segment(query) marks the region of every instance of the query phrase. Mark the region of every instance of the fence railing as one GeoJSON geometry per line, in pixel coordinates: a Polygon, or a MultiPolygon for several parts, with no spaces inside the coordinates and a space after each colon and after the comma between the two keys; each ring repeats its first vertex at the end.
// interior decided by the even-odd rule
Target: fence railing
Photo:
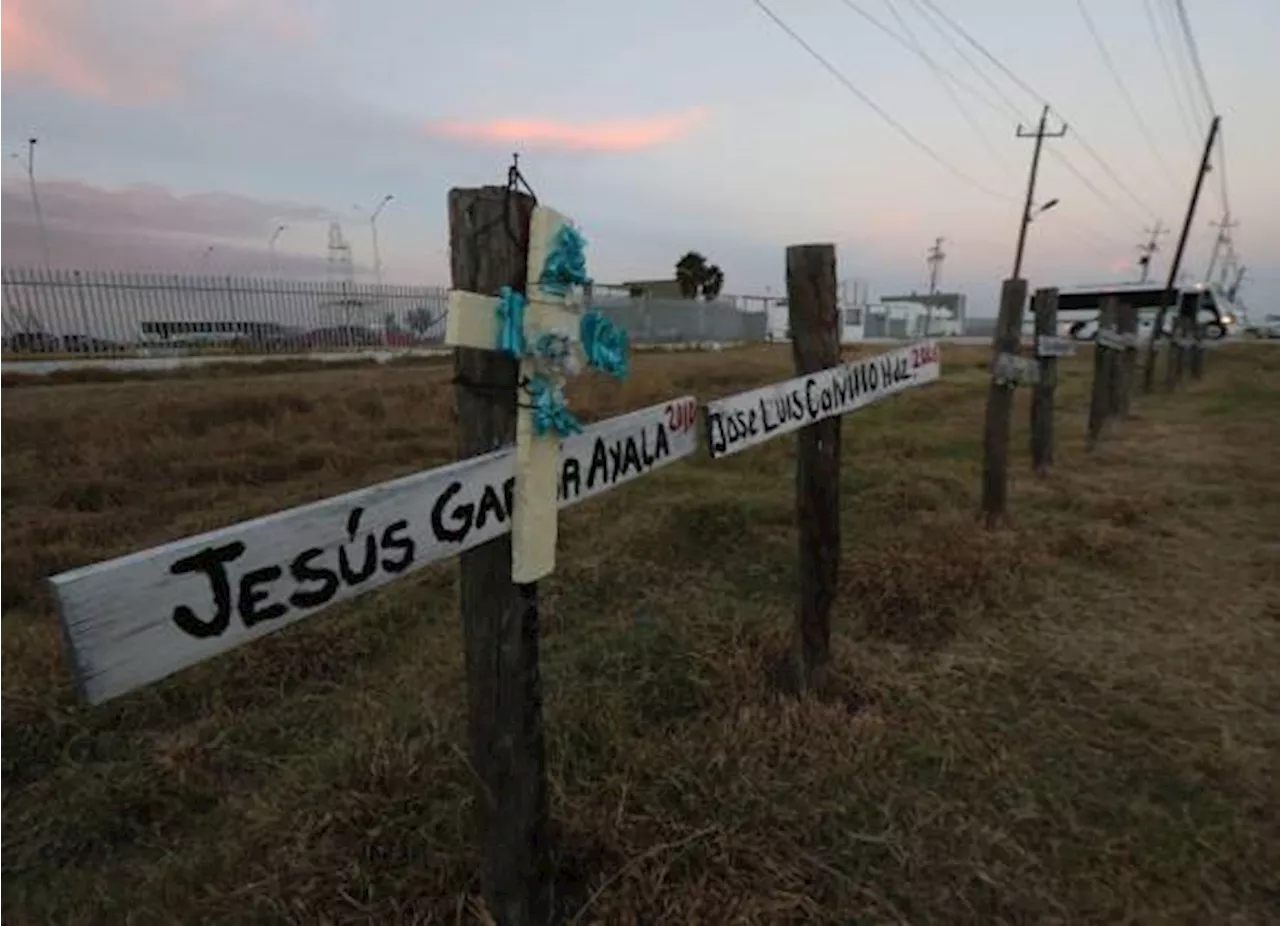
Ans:
{"type": "MultiPolygon", "coordinates": [[[[380,285],[349,282],[312,282],[236,276],[201,276],[13,267],[3,269],[3,345],[8,354],[138,355],[177,353],[296,353],[308,351],[440,345],[444,336],[448,291],[441,287],[380,285]]],[[[761,341],[767,339],[767,313],[742,308],[734,297],[726,296],[711,302],[631,296],[621,291],[600,287],[592,291],[591,304],[629,331],[635,342],[761,341]]]]}
{"type": "Polygon", "coordinates": [[[438,344],[443,337],[448,293],[440,287],[382,285],[348,282],[315,282],[229,276],[195,276],[17,267],[3,269],[3,345],[10,353],[133,354],[141,352],[192,351],[268,353],[438,344]]]}

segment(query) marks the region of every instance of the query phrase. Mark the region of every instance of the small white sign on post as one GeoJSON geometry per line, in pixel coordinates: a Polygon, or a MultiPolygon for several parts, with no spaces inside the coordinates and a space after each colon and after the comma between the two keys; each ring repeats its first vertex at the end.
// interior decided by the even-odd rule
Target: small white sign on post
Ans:
{"type": "Polygon", "coordinates": [[[849,362],[820,372],[706,403],[705,410],[709,450],[713,458],[724,457],[833,416],[842,415],[909,388],[934,381],[940,377],[940,354],[936,342],[927,341],[873,357],[849,362]]]}
{"type": "MultiPolygon", "coordinates": [[[[505,449],[54,576],[51,580],[81,690],[88,702],[100,703],[277,630],[511,530],[517,452],[505,449]]],[[[696,398],[685,397],[591,425],[558,443],[554,490],[559,507],[568,507],[696,452],[696,398]]]]}
{"type": "Polygon", "coordinates": [[[1016,386],[1021,385],[1034,385],[1040,382],[1040,368],[1037,360],[1004,352],[1000,352],[993,360],[991,366],[991,374],[994,382],[998,385],[1016,386]]]}
{"type": "Polygon", "coordinates": [[[1096,333],[1096,343],[1098,347],[1110,350],[1124,350],[1137,347],[1137,333],[1121,333],[1116,329],[1108,327],[1099,329],[1096,333]]]}
{"type": "Polygon", "coordinates": [[[1069,337],[1046,335],[1038,335],[1036,341],[1036,355],[1040,358],[1056,358],[1076,355],[1077,347],[1075,340],[1069,337]]]}

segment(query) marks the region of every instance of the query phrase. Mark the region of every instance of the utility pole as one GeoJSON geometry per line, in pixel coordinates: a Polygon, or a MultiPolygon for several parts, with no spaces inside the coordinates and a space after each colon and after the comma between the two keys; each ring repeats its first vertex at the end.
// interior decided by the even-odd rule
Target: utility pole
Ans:
{"type": "Polygon", "coordinates": [[[1226,211],[1221,222],[1211,222],[1211,226],[1218,228],[1218,234],[1215,240],[1209,264],[1205,276],[1205,281],[1211,281],[1223,244],[1230,246],[1230,229],[1239,225],[1238,221],[1232,221],[1230,212],[1226,211]]]}
{"type": "Polygon", "coordinates": [[[28,139],[27,161],[26,165],[29,184],[30,195],[38,226],[41,243],[43,263],[47,268],[50,264],[50,252],[46,228],[37,190],[34,169],[34,152],[38,140],[34,136],[28,139]]]}
{"type": "Polygon", "coordinates": [[[1243,265],[1238,268],[1235,279],[1228,291],[1228,295],[1231,300],[1235,301],[1237,293],[1243,281],[1247,271],[1247,267],[1243,265]]]}
{"type": "Polygon", "coordinates": [[[1138,262],[1141,269],[1140,283],[1146,283],[1149,276],[1150,267],[1153,255],[1159,251],[1158,241],[1159,237],[1167,233],[1168,229],[1163,228],[1161,221],[1157,221],[1154,227],[1143,229],[1149,236],[1148,240],[1138,246],[1140,256],[1138,262]]]}
{"type": "MultiPolygon", "coordinates": [[[[927,262],[930,272],[929,293],[931,297],[937,293],[937,284],[941,266],[946,256],[941,247],[945,239],[941,237],[937,237],[933,246],[927,253],[927,262]]],[[[925,328],[923,333],[926,338],[930,336],[933,311],[933,303],[931,299],[926,308],[925,328]]]]}
{"type": "Polygon", "coordinates": [[[1148,394],[1153,387],[1157,344],[1163,330],[1164,319],[1169,305],[1173,300],[1181,263],[1205,177],[1209,170],[1209,159],[1220,125],[1221,117],[1215,115],[1211,123],[1195,180],[1180,236],[1169,271],[1168,280],[1148,343],[1142,390],[1148,394]]]}
{"type": "MultiPolygon", "coordinates": [[[[1017,128],[1016,136],[1020,138],[1034,137],[1035,141],[1024,208],[1022,215],[1013,271],[1012,279],[1020,279],[1027,229],[1033,218],[1032,207],[1042,145],[1044,138],[1057,138],[1065,135],[1067,128],[1065,122],[1057,132],[1046,132],[1049,107],[1046,103],[1043,108],[1037,129],[1033,132],[1024,132],[1021,123],[1017,128]]],[[[1046,211],[1058,202],[1054,198],[1037,212],[1046,211]]]]}
{"type": "Polygon", "coordinates": [[[1227,246],[1227,253],[1225,258],[1222,263],[1219,276],[1219,286],[1225,289],[1227,281],[1230,277],[1238,263],[1238,259],[1234,247],[1234,243],[1228,237],[1227,246]]]}

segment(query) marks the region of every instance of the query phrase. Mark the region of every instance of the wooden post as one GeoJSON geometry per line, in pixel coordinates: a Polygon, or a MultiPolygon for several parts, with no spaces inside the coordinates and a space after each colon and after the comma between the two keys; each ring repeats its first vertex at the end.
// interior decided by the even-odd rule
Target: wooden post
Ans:
{"type": "Polygon", "coordinates": [[[1172,342],[1169,348],[1166,364],[1166,371],[1165,388],[1169,392],[1181,384],[1186,360],[1186,346],[1188,335],[1188,316],[1181,305],[1175,319],[1172,342]]]}
{"type": "Polygon", "coordinates": [[[1112,413],[1121,420],[1128,419],[1130,412],[1132,395],[1137,377],[1138,335],[1138,309],[1134,306],[1123,302],[1118,305],[1116,326],[1119,333],[1126,343],[1123,352],[1118,360],[1114,377],[1114,398],[1112,413]]]}
{"type": "MultiPolygon", "coordinates": [[[[791,653],[800,690],[816,685],[830,656],[830,611],[835,596],[840,548],[839,483],[841,418],[836,415],[803,428],[798,435],[797,458],[797,516],[799,531],[799,598],[791,653]]],[[[786,256],[789,319],[796,372],[803,375],[835,367],[840,363],[840,354],[835,247],[829,244],[788,246],[786,256]]]]}
{"type": "MultiPolygon", "coordinates": [[[[1005,517],[1007,502],[1007,458],[1015,383],[993,376],[989,389],[985,420],[982,507],[988,527],[994,526],[1005,517]]],[[[993,368],[1000,354],[1018,356],[1020,351],[1022,322],[1025,309],[1027,286],[1025,279],[1014,278],[1004,280],[996,329],[993,339],[993,368]]]]}
{"type": "Polygon", "coordinates": [[[1205,326],[1199,323],[1199,299],[1197,299],[1193,314],[1188,323],[1191,340],[1188,361],[1188,371],[1192,380],[1199,380],[1203,377],[1204,345],[1205,326]]]}
{"type": "Polygon", "coordinates": [[[1114,335],[1117,312],[1117,303],[1114,297],[1106,297],[1101,303],[1097,320],[1098,330],[1094,346],[1092,391],[1088,421],[1087,446],[1090,450],[1095,446],[1111,409],[1113,390],[1112,384],[1118,353],[1114,348],[1103,346],[1107,335],[1114,335]]]}
{"type": "MultiPolygon", "coordinates": [[[[476,780],[476,803],[481,851],[481,890],[490,915],[503,926],[544,922],[549,914],[550,866],[547,845],[548,806],[539,667],[539,634],[536,584],[517,586],[512,583],[512,545],[509,533],[461,555],[459,584],[468,696],[470,757],[476,780]]],[[[451,190],[448,197],[452,288],[495,296],[503,284],[524,291],[527,283],[527,254],[534,199],[501,186],[451,190]]],[[[516,438],[518,361],[498,351],[459,347],[454,354],[460,459],[513,444],[516,438]]]]}
{"type": "MultiPolygon", "coordinates": [[[[1031,449],[1034,472],[1041,475],[1047,474],[1053,463],[1053,414],[1057,375],[1057,356],[1040,354],[1038,348],[1040,373],[1038,381],[1033,389],[1031,408],[1031,449]]],[[[1057,306],[1058,290],[1054,288],[1037,289],[1033,300],[1036,338],[1057,336],[1057,306]]]]}

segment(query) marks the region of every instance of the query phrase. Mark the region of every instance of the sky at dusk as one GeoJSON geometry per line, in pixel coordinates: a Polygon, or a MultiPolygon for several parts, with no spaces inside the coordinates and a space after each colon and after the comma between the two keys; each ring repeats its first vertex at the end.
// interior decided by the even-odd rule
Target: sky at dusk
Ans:
{"type": "MultiPolygon", "coordinates": [[[[975,311],[987,313],[999,280],[1009,274],[1032,143],[1014,134],[1039,116],[1039,102],[928,12],[927,0],[766,0],[769,8],[860,91],[950,166],[944,166],[899,134],[750,0],[476,2],[283,0],[7,0],[3,6],[3,258],[6,265],[40,261],[24,166],[27,138],[37,136],[36,171],[54,265],[183,272],[268,273],[268,238],[282,224],[276,268],[293,276],[323,276],[328,222],[341,221],[362,277],[371,267],[369,212],[386,193],[395,196],[378,221],[385,280],[447,285],[447,189],[502,182],[513,150],[540,200],[572,216],[588,237],[589,270],[601,281],[670,276],[679,254],[697,248],[724,268],[728,293],[782,292],[786,244],[834,241],[840,277],[869,281],[873,294],[925,287],[925,253],[938,235],[946,238],[942,285],[968,292],[975,311]],[[885,34],[859,10],[926,54],[931,64],[885,34]]],[[[1032,224],[1024,273],[1033,287],[1134,278],[1136,246],[1157,218],[1169,227],[1153,267],[1163,280],[1209,121],[1200,91],[1182,83],[1181,110],[1160,49],[1178,77],[1187,46],[1172,30],[1175,0],[1083,0],[1141,118],[1137,121],[1096,46],[1077,0],[932,0],[1038,95],[1067,123],[1066,137],[1047,141],[1037,199],[1060,201],[1032,224]]],[[[1252,281],[1244,293],[1254,310],[1273,311],[1280,291],[1280,105],[1280,0],[1183,0],[1224,132],[1225,165],[1216,154],[1185,262],[1192,274],[1202,274],[1223,208],[1221,174],[1225,166],[1237,248],[1252,281]]]]}

